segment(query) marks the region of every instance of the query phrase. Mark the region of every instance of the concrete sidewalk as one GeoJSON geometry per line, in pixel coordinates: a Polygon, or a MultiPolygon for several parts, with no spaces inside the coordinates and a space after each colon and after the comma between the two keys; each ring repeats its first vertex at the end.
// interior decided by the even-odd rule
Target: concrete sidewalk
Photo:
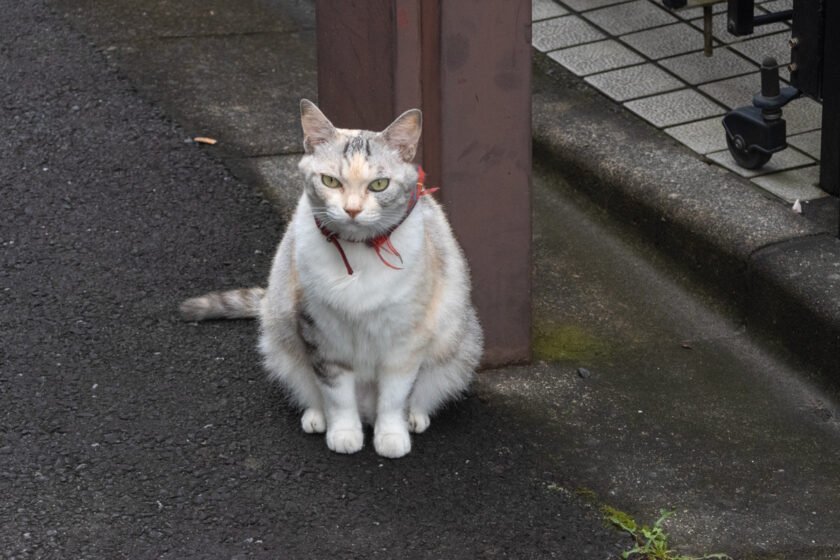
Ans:
{"type": "MultiPolygon", "coordinates": [[[[307,540],[326,553],[362,556],[439,556],[609,558],[630,547],[624,535],[599,527],[597,504],[617,506],[649,524],[663,507],[677,511],[667,526],[676,548],[685,553],[726,552],[737,558],[839,558],[840,446],[836,400],[806,378],[825,379],[837,357],[837,244],[826,228],[791,216],[784,206],[754,193],[740,178],[713,170],[682,147],[537,55],[535,65],[534,124],[538,166],[535,172],[535,365],[481,374],[474,397],[442,416],[405,462],[381,463],[368,450],[337,469],[335,456],[319,454],[323,443],[295,432],[293,413],[262,383],[248,323],[216,324],[187,333],[189,352],[157,336],[135,343],[143,354],[162,350],[191,381],[187,385],[169,372],[160,391],[194,392],[194,399],[165,397],[155,423],[181,410],[193,425],[157,442],[164,452],[131,495],[146,504],[138,510],[119,500],[123,487],[108,462],[128,468],[120,441],[133,441],[154,450],[155,432],[137,420],[155,410],[148,400],[138,408],[132,400],[143,387],[125,374],[138,360],[119,350],[110,371],[110,399],[126,408],[98,401],[119,429],[71,424],[106,457],[83,456],[37,471],[58,478],[73,469],[94,496],[81,510],[98,512],[87,533],[115,518],[133,540],[133,550],[113,538],[102,547],[72,548],[94,558],[110,553],[188,557],[223,550],[228,555],[307,557],[307,540]],[[823,373],[789,355],[782,360],[754,335],[767,331],[813,359],[823,373]],[[290,517],[303,537],[276,536],[277,524],[290,517]],[[383,534],[390,536],[387,552],[376,547],[383,534]],[[287,505],[259,496],[281,494],[287,505]],[[193,524],[190,507],[207,522],[193,524]],[[812,341],[817,326],[825,340],[812,341]],[[212,531],[228,523],[224,536],[212,531]],[[184,530],[197,531],[179,542],[184,530]]],[[[216,147],[180,146],[194,157],[198,148],[218,158],[244,182],[263,191],[283,211],[298,196],[294,168],[299,148],[297,100],[315,95],[313,15],[310,2],[251,1],[232,10],[222,0],[188,2],[170,11],[157,0],[122,4],[96,0],[48,0],[48,4],[99,48],[140,93],[174,120],[175,135],[215,137],[216,147]]],[[[197,291],[257,281],[281,228],[263,206],[238,190],[227,209],[222,188],[188,206],[193,212],[172,239],[191,231],[205,234],[188,249],[198,261],[165,292],[172,301],[197,291]],[[231,241],[243,224],[251,241],[231,241]]],[[[13,434],[27,429],[46,451],[26,443],[29,464],[53,463],[49,414],[32,425],[24,410],[9,419],[13,434]]],[[[56,535],[35,514],[10,526],[20,540],[30,524],[42,550],[56,550],[56,535]]],[[[145,327],[177,337],[162,298],[145,327]]],[[[54,512],[70,507],[67,491],[54,481],[50,491],[54,512]]],[[[36,487],[26,479],[12,502],[22,510],[36,487]]],[[[79,371],[71,387],[100,385],[98,378],[79,371]]],[[[202,196],[200,186],[185,178],[189,187],[176,197],[202,196]]],[[[15,385],[9,394],[26,402],[33,397],[15,385]]],[[[11,481],[24,481],[16,466],[11,481]]]]}
{"type": "Polygon", "coordinates": [[[615,217],[645,234],[658,248],[724,294],[749,329],[769,336],[776,344],[809,361],[821,372],[821,377],[836,389],[840,375],[840,244],[836,230],[837,200],[825,198],[824,213],[810,220],[792,212],[787,204],[750,186],[743,178],[708,163],[617,105],[606,104],[601,96],[542,55],[536,53],[533,116],[535,157],[552,162],[575,187],[615,217]]]}

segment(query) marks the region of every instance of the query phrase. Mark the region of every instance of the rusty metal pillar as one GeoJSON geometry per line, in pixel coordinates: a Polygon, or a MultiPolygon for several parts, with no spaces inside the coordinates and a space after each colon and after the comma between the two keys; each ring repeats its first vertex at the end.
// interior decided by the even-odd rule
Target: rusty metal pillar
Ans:
{"type": "Polygon", "coordinates": [[[419,106],[424,112],[423,142],[418,157],[429,175],[428,184],[442,187],[440,193],[454,230],[467,255],[473,275],[473,296],[485,334],[485,366],[527,361],[530,357],[531,237],[530,177],[531,173],[530,95],[531,77],[531,0],[317,0],[317,20],[319,104],[336,125],[344,127],[381,129],[403,110],[419,106]]]}

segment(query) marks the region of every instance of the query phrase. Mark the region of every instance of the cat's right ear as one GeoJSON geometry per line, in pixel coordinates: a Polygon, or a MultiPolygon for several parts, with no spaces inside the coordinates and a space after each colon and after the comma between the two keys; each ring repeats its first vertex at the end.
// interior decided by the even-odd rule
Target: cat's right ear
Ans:
{"type": "Polygon", "coordinates": [[[311,154],[317,145],[327,142],[333,139],[336,133],[335,128],[314,103],[306,99],[302,99],[300,103],[301,117],[301,121],[304,141],[303,141],[305,153],[311,154]]]}

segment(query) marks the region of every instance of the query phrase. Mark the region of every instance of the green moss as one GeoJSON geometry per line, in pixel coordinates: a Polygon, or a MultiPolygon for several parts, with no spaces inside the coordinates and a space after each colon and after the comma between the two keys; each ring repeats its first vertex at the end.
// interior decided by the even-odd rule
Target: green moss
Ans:
{"type": "Polygon", "coordinates": [[[587,503],[592,504],[597,504],[598,500],[597,494],[592,490],[583,486],[579,486],[575,488],[574,493],[584,499],[587,503]]]}
{"type": "Polygon", "coordinates": [[[601,508],[602,513],[604,516],[605,522],[615,525],[625,531],[626,531],[635,537],[635,535],[639,528],[638,524],[635,521],[630,515],[607,505],[603,505],[601,508]]]}
{"type": "Polygon", "coordinates": [[[607,343],[593,334],[578,326],[568,325],[539,324],[534,326],[533,339],[533,351],[535,358],[547,361],[556,361],[565,360],[590,362],[597,357],[604,356],[607,352],[608,347],[607,343]]]}

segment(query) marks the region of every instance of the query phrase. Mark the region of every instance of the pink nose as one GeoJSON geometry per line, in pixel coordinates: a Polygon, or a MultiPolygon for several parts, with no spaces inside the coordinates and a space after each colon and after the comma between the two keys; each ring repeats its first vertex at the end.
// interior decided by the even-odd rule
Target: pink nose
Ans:
{"type": "Polygon", "coordinates": [[[355,219],[355,217],[362,211],[359,209],[352,209],[344,208],[345,212],[352,218],[350,219],[355,219]]]}

